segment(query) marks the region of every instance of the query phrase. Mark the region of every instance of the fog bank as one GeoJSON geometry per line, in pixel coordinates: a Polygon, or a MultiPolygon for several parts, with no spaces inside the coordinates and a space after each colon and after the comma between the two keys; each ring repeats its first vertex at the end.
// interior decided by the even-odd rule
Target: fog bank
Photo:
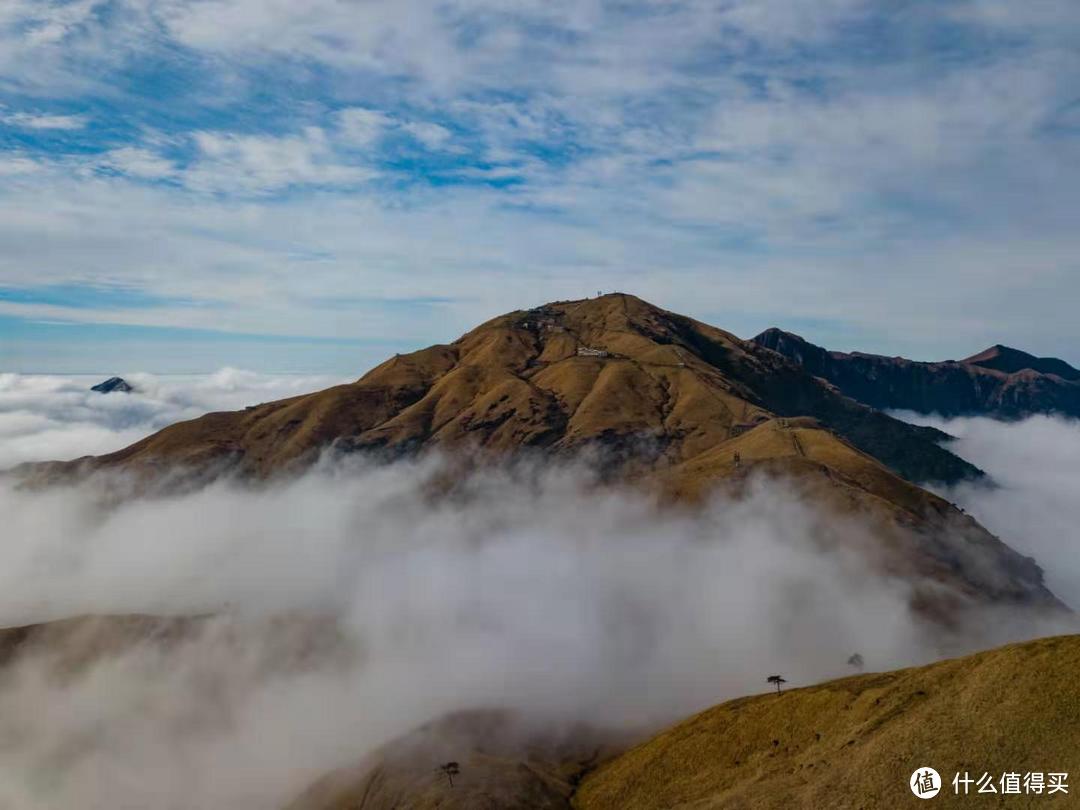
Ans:
{"type": "Polygon", "coordinates": [[[92,487],[29,493],[0,488],[7,537],[0,550],[0,615],[5,625],[88,613],[227,614],[229,644],[213,629],[167,652],[145,645],[102,661],[71,681],[47,677],[27,665],[0,689],[0,795],[13,807],[277,807],[317,775],[444,712],[477,707],[511,707],[551,723],[582,721],[624,727],[662,723],[730,696],[763,690],[765,675],[780,671],[795,685],[853,672],[845,662],[856,651],[876,670],[939,656],[943,644],[908,612],[909,586],[871,574],[860,560],[818,545],[841,534],[854,543],[874,543],[856,523],[838,524],[777,482],[760,482],[739,502],[716,501],[700,515],[660,512],[637,492],[593,490],[588,470],[568,467],[487,472],[465,482],[454,496],[431,500],[429,482],[443,470],[432,460],[374,468],[325,465],[298,480],[257,491],[223,482],[193,494],[102,507],[92,487]],[[350,653],[267,665],[258,650],[275,638],[264,619],[282,615],[323,616],[336,624],[350,653]]]}
{"type": "Polygon", "coordinates": [[[990,487],[966,483],[940,492],[963,507],[1013,547],[1034,557],[1045,570],[1048,587],[1074,609],[1080,609],[1080,420],[1041,415],[1010,423],[984,418],[933,419],[905,413],[896,415],[909,421],[933,425],[958,438],[948,447],[986,471],[998,486],[990,487]]]}

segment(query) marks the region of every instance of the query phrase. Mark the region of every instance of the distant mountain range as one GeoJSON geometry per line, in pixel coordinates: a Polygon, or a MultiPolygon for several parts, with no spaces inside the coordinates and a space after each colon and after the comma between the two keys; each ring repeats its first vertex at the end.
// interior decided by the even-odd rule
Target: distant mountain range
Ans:
{"type": "Polygon", "coordinates": [[[839,514],[857,513],[874,524],[875,546],[859,550],[888,573],[952,586],[934,591],[932,610],[950,610],[940,602],[943,592],[996,601],[1056,606],[1034,561],[1019,555],[952,504],[916,485],[924,481],[954,482],[980,477],[981,471],[941,446],[950,437],[934,429],[910,425],[854,399],[786,355],[628,295],[614,294],[591,299],[553,303],[496,317],[453,342],[390,358],[355,382],[314,393],[174,424],[120,451],[102,456],[27,466],[17,471],[31,484],[46,484],[104,472],[127,472],[146,482],[183,474],[186,485],[223,474],[259,481],[304,470],[324,453],[359,454],[387,460],[434,449],[498,457],[542,453],[545,458],[571,458],[584,451],[599,459],[606,475],[649,487],[673,499],[693,502],[717,487],[739,490],[753,473],[765,473],[796,483],[812,500],[839,514]]]}
{"type": "Polygon", "coordinates": [[[756,344],[775,351],[797,363],[809,373],[829,382],[845,395],[876,408],[909,410],[925,414],[936,413],[944,416],[983,415],[1006,419],[1014,419],[1041,413],[1056,413],[1080,418],[1080,371],[1057,358],[1041,358],[999,344],[961,361],[921,362],[872,354],[834,352],[815,345],[792,333],[771,327],[752,339],[756,344]]]}

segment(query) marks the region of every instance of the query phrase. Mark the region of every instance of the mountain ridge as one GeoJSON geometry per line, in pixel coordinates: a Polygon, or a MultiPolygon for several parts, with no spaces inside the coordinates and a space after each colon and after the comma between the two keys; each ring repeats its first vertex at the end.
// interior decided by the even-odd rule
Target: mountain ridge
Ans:
{"type": "Polygon", "coordinates": [[[1027,370],[1031,370],[1042,374],[1055,375],[1068,380],[1080,380],[1080,371],[1059,358],[1047,357],[1037,357],[1026,352],[1000,344],[996,344],[983,351],[964,359],[961,363],[980,366],[1012,374],[1027,370]]]}
{"type": "Polygon", "coordinates": [[[1058,358],[1041,358],[998,344],[966,359],[926,362],[866,353],[832,351],[813,344],[796,334],[773,327],[754,337],[752,341],[797,363],[809,373],[826,381],[848,396],[874,408],[904,410],[945,416],[986,415],[1006,419],[1016,419],[1039,413],[1057,413],[1080,418],[1080,371],[1058,358]]]}

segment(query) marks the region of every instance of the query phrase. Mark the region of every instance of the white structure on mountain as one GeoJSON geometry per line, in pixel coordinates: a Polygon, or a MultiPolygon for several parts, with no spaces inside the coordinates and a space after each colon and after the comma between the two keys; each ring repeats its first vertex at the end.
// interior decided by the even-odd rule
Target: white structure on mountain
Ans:
{"type": "Polygon", "coordinates": [[[577,356],[597,357],[604,358],[609,357],[609,353],[605,350],[597,349],[585,346],[578,346],[576,352],[577,356]]]}

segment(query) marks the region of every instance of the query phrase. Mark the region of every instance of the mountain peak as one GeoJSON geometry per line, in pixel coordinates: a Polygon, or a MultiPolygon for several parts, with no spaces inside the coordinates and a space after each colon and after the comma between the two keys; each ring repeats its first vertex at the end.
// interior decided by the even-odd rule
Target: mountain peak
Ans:
{"type": "Polygon", "coordinates": [[[517,310],[487,321],[450,344],[460,355],[460,361],[468,364],[520,369],[531,368],[560,362],[576,356],[603,356],[642,363],[680,367],[704,350],[737,356],[745,353],[747,345],[734,335],[671,312],[630,294],[610,293],[591,298],[552,302],[525,310],[517,310]]]}
{"type": "Polygon", "coordinates": [[[831,361],[831,354],[828,350],[811,343],[799,335],[774,327],[770,327],[753,338],[752,342],[771,350],[776,351],[794,361],[806,369],[808,373],[821,377],[827,377],[831,361]]]}
{"type": "Polygon", "coordinates": [[[1055,604],[1041,580],[1041,571],[946,502],[912,483],[927,480],[952,482],[981,475],[979,470],[937,444],[945,436],[934,429],[909,425],[847,397],[772,350],[629,295],[613,294],[575,301],[558,301],[496,317],[452,342],[393,357],[354,382],[305,395],[176,423],[114,454],[40,466],[24,471],[44,485],[99,471],[128,473],[152,487],[156,477],[168,486],[170,470],[183,470],[184,485],[196,485],[225,473],[261,480],[306,469],[324,454],[365,454],[385,460],[432,450],[508,457],[523,451],[564,459],[583,452],[599,461],[605,476],[654,486],[657,494],[693,503],[718,485],[738,491],[752,473],[784,476],[817,500],[843,512],[854,510],[882,523],[883,547],[865,550],[877,565],[950,583],[963,595],[1033,604],[1055,604]],[[962,563],[972,542],[990,550],[991,564],[973,567],[962,563]]]}
{"type": "Polygon", "coordinates": [[[1067,380],[1080,380],[1080,371],[1059,358],[1040,358],[1023,351],[1000,344],[996,344],[987,349],[961,361],[962,363],[1000,371],[1009,374],[1030,370],[1045,374],[1052,374],[1067,380]]]}
{"type": "Polygon", "coordinates": [[[798,343],[812,345],[803,337],[795,333],[780,328],[775,326],[771,326],[752,338],[754,342],[763,345],[783,339],[798,343]]]}
{"type": "Polygon", "coordinates": [[[93,386],[90,390],[104,394],[116,392],[125,393],[129,393],[135,391],[134,387],[121,377],[115,376],[93,386]]]}

